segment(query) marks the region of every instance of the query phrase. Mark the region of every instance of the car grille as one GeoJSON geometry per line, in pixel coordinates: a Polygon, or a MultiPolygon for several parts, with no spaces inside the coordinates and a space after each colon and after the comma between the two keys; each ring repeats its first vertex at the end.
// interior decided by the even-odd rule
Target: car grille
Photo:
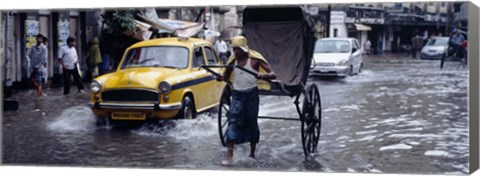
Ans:
{"type": "Polygon", "coordinates": [[[105,101],[132,101],[136,102],[141,101],[158,101],[159,97],[159,93],[152,90],[148,90],[128,89],[124,89],[120,90],[110,90],[102,92],[102,100],[105,101]]]}
{"type": "Polygon", "coordinates": [[[317,65],[322,66],[335,66],[335,63],[317,63],[317,65]]]}

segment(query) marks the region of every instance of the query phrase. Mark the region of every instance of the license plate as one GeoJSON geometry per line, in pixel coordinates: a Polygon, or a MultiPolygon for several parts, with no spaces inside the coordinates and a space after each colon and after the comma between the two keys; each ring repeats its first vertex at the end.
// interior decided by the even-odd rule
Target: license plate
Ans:
{"type": "Polygon", "coordinates": [[[115,120],[145,120],[146,118],[146,117],[145,113],[141,113],[127,112],[114,112],[116,113],[112,113],[112,119],[115,120]]]}

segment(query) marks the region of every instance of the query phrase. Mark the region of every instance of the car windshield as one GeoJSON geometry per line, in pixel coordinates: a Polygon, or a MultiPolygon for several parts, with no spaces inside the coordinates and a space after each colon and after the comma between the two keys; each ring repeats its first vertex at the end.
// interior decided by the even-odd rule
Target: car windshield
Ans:
{"type": "Polygon", "coordinates": [[[122,69],[134,67],[157,67],[178,68],[186,68],[188,64],[189,57],[188,49],[184,47],[170,46],[156,46],[154,47],[145,47],[130,49],[127,54],[122,65],[122,69]]]}
{"type": "Polygon", "coordinates": [[[319,40],[321,41],[317,41],[315,47],[315,52],[318,53],[346,53],[350,52],[350,45],[348,41],[344,40],[319,40]]]}
{"type": "Polygon", "coordinates": [[[430,39],[428,43],[426,44],[429,46],[446,46],[448,43],[448,38],[433,38],[435,39],[430,39]]]}

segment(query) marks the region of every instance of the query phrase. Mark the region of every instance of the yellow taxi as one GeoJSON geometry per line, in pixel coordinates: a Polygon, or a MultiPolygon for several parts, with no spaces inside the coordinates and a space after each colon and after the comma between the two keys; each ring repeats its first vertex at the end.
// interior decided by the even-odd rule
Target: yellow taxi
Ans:
{"type": "MultiPolygon", "coordinates": [[[[145,120],[149,118],[165,119],[172,118],[181,118],[190,119],[195,118],[197,113],[217,107],[222,92],[226,83],[216,81],[212,74],[201,68],[201,66],[222,65],[221,61],[213,45],[207,41],[195,38],[173,38],[156,39],[140,42],[133,45],[126,50],[124,56],[115,72],[96,77],[90,86],[90,106],[93,112],[99,119],[116,120],[145,120]]],[[[218,68],[213,70],[219,73],[223,71],[218,68]]]]}

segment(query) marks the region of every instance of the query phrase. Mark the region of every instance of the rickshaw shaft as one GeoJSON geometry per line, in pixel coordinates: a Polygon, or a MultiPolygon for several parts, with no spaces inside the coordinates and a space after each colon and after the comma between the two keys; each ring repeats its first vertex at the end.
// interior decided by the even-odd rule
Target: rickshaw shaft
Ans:
{"type": "Polygon", "coordinates": [[[299,121],[300,119],[289,118],[277,117],[262,116],[257,117],[260,119],[267,119],[282,120],[288,120],[295,121],[299,121]]]}

